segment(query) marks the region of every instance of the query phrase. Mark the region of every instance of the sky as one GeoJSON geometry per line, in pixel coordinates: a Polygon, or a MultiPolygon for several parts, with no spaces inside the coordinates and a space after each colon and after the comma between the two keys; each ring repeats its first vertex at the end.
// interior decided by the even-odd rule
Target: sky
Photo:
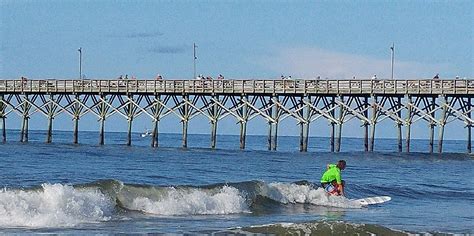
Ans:
{"type": "Polygon", "coordinates": [[[290,75],[294,78],[313,78],[319,75],[323,78],[340,79],[356,77],[362,79],[372,77],[375,73],[380,78],[390,78],[390,46],[395,43],[395,78],[408,79],[431,78],[438,72],[441,78],[474,77],[474,2],[469,0],[437,1],[408,0],[394,1],[375,0],[365,1],[266,1],[118,1],[106,0],[98,1],[46,0],[42,1],[10,0],[0,0],[0,79],[14,79],[24,76],[34,79],[54,78],[59,79],[76,79],[79,74],[79,46],[83,52],[83,74],[90,79],[98,78],[111,79],[125,74],[142,79],[153,78],[159,73],[166,79],[191,79],[193,75],[193,43],[197,44],[197,73],[215,77],[220,74],[232,79],[266,79],[277,78],[281,75],[290,75]]]}

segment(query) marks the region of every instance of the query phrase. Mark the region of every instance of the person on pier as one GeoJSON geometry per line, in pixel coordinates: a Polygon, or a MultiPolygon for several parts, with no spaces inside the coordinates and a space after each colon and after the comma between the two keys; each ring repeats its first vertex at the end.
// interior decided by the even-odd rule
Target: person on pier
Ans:
{"type": "Polygon", "coordinates": [[[326,170],[322,176],[321,181],[321,185],[325,191],[331,195],[342,196],[344,196],[344,182],[342,179],[341,175],[341,171],[345,169],[346,165],[346,161],[344,160],[340,160],[335,164],[328,164],[326,170]]]}

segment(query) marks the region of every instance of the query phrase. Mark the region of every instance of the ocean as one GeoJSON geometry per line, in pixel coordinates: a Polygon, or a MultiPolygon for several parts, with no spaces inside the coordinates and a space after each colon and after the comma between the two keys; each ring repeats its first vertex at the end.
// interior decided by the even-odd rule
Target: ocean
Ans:
{"type": "Polygon", "coordinates": [[[428,140],[412,140],[412,153],[398,153],[396,139],[376,139],[376,153],[363,152],[363,139],[343,138],[342,153],[330,153],[328,138],[310,138],[308,153],[298,152],[299,137],[278,137],[278,151],[267,151],[266,136],[247,136],[247,150],[239,150],[239,136],[218,135],[217,150],[208,148],[210,135],[189,135],[189,148],[181,149],[181,134],[160,134],[160,147],[151,149],[149,136],[144,138],[134,132],[132,146],[125,146],[126,133],[106,133],[106,145],[98,145],[98,132],[79,132],[79,145],[72,145],[72,132],[54,131],[53,143],[45,143],[45,131],[30,131],[29,143],[20,143],[18,130],[8,130],[8,141],[0,145],[0,233],[35,233],[110,234],[123,233],[190,234],[261,234],[370,235],[404,235],[416,233],[445,234],[474,234],[474,157],[465,153],[465,141],[445,141],[444,154],[428,154],[428,140]],[[347,168],[343,172],[343,178],[346,182],[346,196],[351,199],[383,195],[393,197],[388,203],[365,207],[353,204],[343,197],[328,197],[317,185],[327,164],[336,162],[341,159],[347,160],[347,168]]]}

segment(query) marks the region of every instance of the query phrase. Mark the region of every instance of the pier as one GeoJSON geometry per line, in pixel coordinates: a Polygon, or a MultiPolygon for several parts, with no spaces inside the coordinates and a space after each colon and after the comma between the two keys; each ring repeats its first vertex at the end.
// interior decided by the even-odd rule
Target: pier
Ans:
{"type": "Polygon", "coordinates": [[[119,115],[128,121],[127,145],[132,145],[131,133],[134,119],[139,116],[148,116],[153,129],[150,146],[159,147],[159,123],[165,116],[173,115],[182,122],[182,146],[187,148],[188,122],[199,115],[206,117],[211,125],[210,147],[216,149],[218,121],[228,116],[234,117],[240,126],[240,148],[245,149],[248,122],[257,117],[263,118],[268,126],[268,150],[277,150],[278,127],[280,122],[286,119],[293,119],[299,126],[300,135],[299,151],[307,151],[310,124],[319,119],[325,120],[330,127],[330,134],[317,134],[330,136],[330,151],[340,152],[344,124],[353,119],[359,120],[362,126],[365,151],[374,151],[377,124],[386,119],[392,120],[397,128],[398,151],[410,152],[411,127],[414,122],[426,122],[429,134],[429,152],[442,152],[445,124],[456,121],[463,122],[466,130],[466,152],[471,153],[472,99],[474,92],[474,81],[468,80],[280,80],[27,80],[0,80],[0,118],[3,142],[7,141],[6,123],[8,117],[16,115],[22,119],[21,126],[20,142],[28,142],[29,121],[33,114],[38,113],[45,116],[48,121],[46,142],[53,142],[53,122],[55,117],[61,114],[67,114],[72,118],[73,132],[72,143],[78,143],[79,122],[84,115],[92,114],[99,119],[99,144],[104,144],[104,129],[107,118],[113,115],[119,115]],[[435,128],[438,128],[438,136],[435,140],[435,128]],[[405,138],[401,130],[405,128],[405,138]]]}

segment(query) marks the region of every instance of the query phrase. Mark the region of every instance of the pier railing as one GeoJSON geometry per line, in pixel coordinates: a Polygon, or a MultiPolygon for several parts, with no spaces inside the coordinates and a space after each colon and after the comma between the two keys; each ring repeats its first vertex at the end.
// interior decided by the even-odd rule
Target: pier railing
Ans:
{"type": "Polygon", "coordinates": [[[16,93],[130,93],[155,94],[159,93],[224,94],[342,94],[444,94],[448,95],[459,94],[474,94],[474,80],[438,80],[432,79],[430,80],[0,80],[0,92],[16,93]]]}

